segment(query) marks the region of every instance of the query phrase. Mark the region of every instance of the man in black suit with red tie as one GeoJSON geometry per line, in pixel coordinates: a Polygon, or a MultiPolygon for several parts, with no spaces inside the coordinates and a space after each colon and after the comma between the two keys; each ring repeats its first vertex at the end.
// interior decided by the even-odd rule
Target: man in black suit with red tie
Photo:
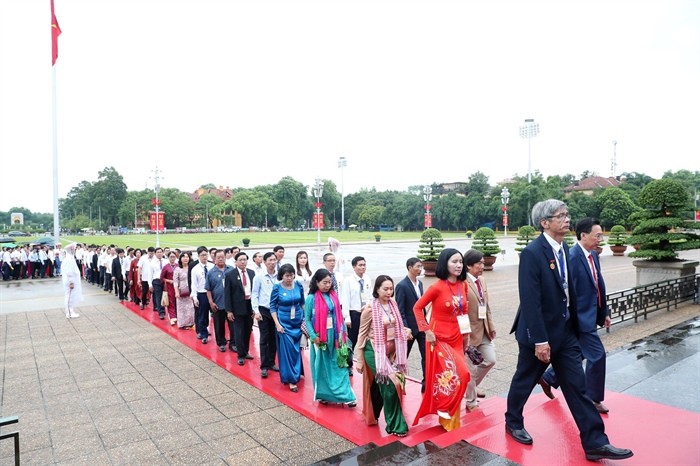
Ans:
{"type": "Polygon", "coordinates": [[[579,430],[583,449],[588,460],[630,458],[633,454],[631,450],[613,447],[609,442],[602,419],[590,399],[586,396],[584,371],[581,364],[582,356],[577,337],[576,293],[569,285],[570,278],[568,248],[563,239],[569,229],[570,217],[565,202],[553,199],[536,203],[532,211],[533,224],[539,226],[542,234],[521,252],[518,278],[520,302],[511,333],[515,332],[519,348],[518,361],[507,398],[506,431],[515,441],[525,444],[532,444],[533,440],[524,427],[523,409],[533,389],[550,363],[554,367],[568,406],[579,430]]]}
{"type": "Polygon", "coordinates": [[[253,359],[249,352],[250,340],[253,322],[253,311],[251,299],[252,284],[255,272],[247,267],[248,255],[244,252],[239,252],[235,257],[235,268],[226,274],[224,287],[225,299],[225,306],[228,320],[234,322],[235,339],[238,356],[238,364],[243,367],[246,359],[253,359]]]}

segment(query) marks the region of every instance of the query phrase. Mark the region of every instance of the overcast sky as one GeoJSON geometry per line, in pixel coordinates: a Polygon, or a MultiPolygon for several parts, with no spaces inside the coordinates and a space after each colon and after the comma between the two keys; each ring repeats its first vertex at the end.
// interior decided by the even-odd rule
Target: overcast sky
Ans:
{"type": "MultiPolygon", "coordinates": [[[[636,170],[658,178],[667,170],[700,170],[700,0],[613,1],[453,1],[77,0],[54,0],[61,31],[56,69],[59,176],[59,197],[83,180],[96,181],[100,169],[114,165],[131,191],[153,186],[152,172],[157,166],[163,173],[162,185],[189,192],[206,183],[237,188],[274,183],[287,174],[309,186],[317,176],[334,180],[341,190],[340,155],[348,158],[343,180],[346,195],[364,188],[405,190],[409,185],[467,180],[476,170],[485,173],[492,184],[528,172],[528,143],[518,133],[526,117],[540,124],[540,134],[531,141],[532,170],[548,175],[591,171],[610,176],[614,139],[617,143],[617,173],[636,170]]],[[[50,0],[0,0],[0,211],[19,205],[41,213],[52,211],[51,77],[50,0]]]]}

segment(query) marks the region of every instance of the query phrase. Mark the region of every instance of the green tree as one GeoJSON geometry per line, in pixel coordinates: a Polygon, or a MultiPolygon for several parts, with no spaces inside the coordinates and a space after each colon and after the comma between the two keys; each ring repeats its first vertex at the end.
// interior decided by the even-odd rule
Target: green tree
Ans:
{"type": "Polygon", "coordinates": [[[278,217],[286,227],[293,228],[301,223],[306,206],[308,206],[307,188],[301,183],[288,176],[282,178],[275,187],[273,198],[278,207],[278,217]]]}
{"type": "Polygon", "coordinates": [[[595,198],[600,210],[600,221],[602,226],[609,229],[614,225],[618,224],[626,226],[630,226],[629,218],[637,209],[627,193],[618,187],[608,187],[600,192],[595,198]]]}
{"type": "Polygon", "coordinates": [[[98,173],[98,179],[93,186],[91,192],[91,196],[95,203],[100,209],[104,225],[116,225],[118,222],[118,213],[121,206],[126,198],[127,188],[122,176],[118,173],[114,167],[106,167],[98,173]]]}

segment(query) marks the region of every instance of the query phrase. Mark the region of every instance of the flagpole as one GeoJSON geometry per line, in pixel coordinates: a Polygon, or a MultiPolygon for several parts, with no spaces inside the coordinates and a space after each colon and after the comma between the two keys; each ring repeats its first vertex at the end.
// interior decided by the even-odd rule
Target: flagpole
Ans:
{"type": "Polygon", "coordinates": [[[58,202],[58,166],[57,143],[57,107],[56,84],[56,59],[58,55],[58,37],[61,33],[54,11],[54,0],[50,0],[51,18],[52,59],[52,147],[53,169],[53,230],[54,244],[58,245],[60,241],[60,232],[58,202]]]}
{"type": "Polygon", "coordinates": [[[57,139],[57,109],[56,86],[56,67],[54,64],[52,67],[52,147],[53,169],[53,235],[55,244],[59,244],[60,238],[59,212],[58,207],[58,162],[57,139]]]}

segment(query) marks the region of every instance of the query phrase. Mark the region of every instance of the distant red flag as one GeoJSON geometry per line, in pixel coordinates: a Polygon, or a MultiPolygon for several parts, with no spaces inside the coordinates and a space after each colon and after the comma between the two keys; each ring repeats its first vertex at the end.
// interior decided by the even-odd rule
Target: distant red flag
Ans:
{"type": "Polygon", "coordinates": [[[55,65],[56,60],[58,55],[58,37],[61,33],[61,30],[58,24],[54,11],[54,0],[51,0],[51,21],[52,43],[52,66],[55,65]]]}

